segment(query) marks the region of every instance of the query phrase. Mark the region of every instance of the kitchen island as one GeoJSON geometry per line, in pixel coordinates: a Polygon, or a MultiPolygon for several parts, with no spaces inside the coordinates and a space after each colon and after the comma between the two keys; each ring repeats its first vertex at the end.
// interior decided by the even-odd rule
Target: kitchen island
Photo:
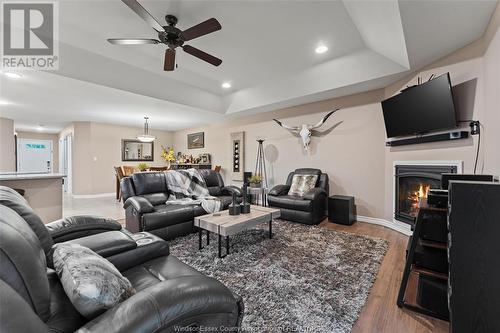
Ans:
{"type": "Polygon", "coordinates": [[[62,218],[63,211],[62,202],[63,204],[62,183],[63,174],[55,173],[0,173],[0,185],[22,190],[25,191],[24,196],[37,215],[41,218],[44,223],[48,223],[58,219],[62,218]]]}

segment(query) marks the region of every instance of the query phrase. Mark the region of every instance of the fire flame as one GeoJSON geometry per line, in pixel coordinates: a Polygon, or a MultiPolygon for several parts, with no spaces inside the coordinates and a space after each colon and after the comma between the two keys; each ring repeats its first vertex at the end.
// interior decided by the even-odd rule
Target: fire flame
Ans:
{"type": "Polygon", "coordinates": [[[423,186],[425,185],[420,184],[418,191],[415,194],[416,198],[418,199],[423,198],[427,198],[427,195],[430,188],[430,185],[423,186]]]}
{"type": "Polygon", "coordinates": [[[420,184],[417,191],[410,191],[408,194],[408,198],[411,202],[411,206],[409,212],[410,215],[414,217],[418,214],[417,213],[419,206],[420,199],[422,198],[426,199],[429,191],[430,189],[430,185],[420,184]]]}

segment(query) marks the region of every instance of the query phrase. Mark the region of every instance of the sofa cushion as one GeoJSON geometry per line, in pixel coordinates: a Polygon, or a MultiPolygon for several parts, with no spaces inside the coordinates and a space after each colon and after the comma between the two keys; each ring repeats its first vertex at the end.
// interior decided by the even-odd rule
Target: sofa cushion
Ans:
{"type": "Polygon", "coordinates": [[[210,195],[213,196],[220,196],[221,194],[221,187],[217,186],[209,186],[207,187],[210,195]]]}
{"type": "Polygon", "coordinates": [[[122,271],[130,269],[130,268],[156,258],[169,255],[169,248],[168,243],[164,240],[148,232],[139,232],[133,234],[127,231],[126,231],[131,238],[135,241],[136,247],[132,250],[121,252],[105,258],[109,261],[119,270],[122,271]]]}
{"type": "Polygon", "coordinates": [[[173,225],[184,222],[193,220],[194,216],[193,209],[193,205],[186,205],[170,204],[168,205],[164,204],[162,205],[155,206],[155,212],[144,214],[143,217],[144,230],[147,231],[168,226],[173,225]]]}
{"type": "Polygon", "coordinates": [[[144,289],[166,280],[177,278],[183,276],[202,275],[198,271],[177,259],[175,256],[169,255],[170,256],[162,257],[148,261],[140,265],[134,267],[122,273],[131,283],[134,288],[139,292],[144,289]]]}
{"type": "Polygon", "coordinates": [[[323,172],[319,169],[313,168],[297,168],[299,169],[295,169],[294,174],[311,175],[316,175],[320,176],[322,173],[323,172]]]}
{"type": "Polygon", "coordinates": [[[209,187],[218,187],[220,188],[224,186],[224,184],[221,176],[220,173],[213,171],[215,170],[207,169],[199,169],[198,171],[204,180],[208,188],[209,187]]]}
{"type": "Polygon", "coordinates": [[[294,195],[302,197],[304,194],[315,187],[318,179],[318,175],[298,174],[294,174],[292,179],[292,183],[288,195],[294,195]]]}
{"type": "Polygon", "coordinates": [[[124,277],[120,273],[111,263],[87,248],[77,244],[59,243],[54,246],[54,266],[63,287],[68,297],[75,308],[86,318],[91,319],[122,302],[135,293],[131,283],[124,277]]]}
{"type": "Polygon", "coordinates": [[[139,172],[131,175],[130,177],[134,183],[135,191],[135,195],[142,195],[152,193],[157,193],[161,192],[164,193],[168,192],[164,172],[139,172]]]}
{"type": "Polygon", "coordinates": [[[160,205],[164,204],[168,199],[169,197],[169,193],[165,192],[160,192],[158,193],[152,193],[141,195],[141,197],[142,197],[149,201],[153,206],[160,205]]]}
{"type": "Polygon", "coordinates": [[[93,235],[79,238],[65,242],[67,244],[77,244],[85,247],[90,249],[101,256],[106,257],[111,256],[116,254],[134,249],[137,247],[137,244],[130,236],[123,232],[119,231],[109,231],[93,235]]]}
{"type": "Polygon", "coordinates": [[[296,196],[292,196],[286,195],[288,196],[268,196],[268,201],[270,206],[279,208],[283,208],[307,212],[312,212],[312,200],[306,200],[300,197],[296,196]]]}

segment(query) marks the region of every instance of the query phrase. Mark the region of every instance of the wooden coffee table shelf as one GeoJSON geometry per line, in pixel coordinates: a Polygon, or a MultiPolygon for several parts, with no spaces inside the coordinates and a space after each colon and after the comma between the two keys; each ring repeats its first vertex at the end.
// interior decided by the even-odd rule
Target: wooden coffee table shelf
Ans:
{"type": "Polygon", "coordinates": [[[272,220],[280,217],[281,213],[279,209],[252,205],[249,214],[229,215],[229,211],[227,210],[211,214],[195,217],[194,221],[194,225],[199,228],[199,250],[203,248],[202,236],[203,238],[203,230],[206,230],[207,236],[207,245],[209,245],[210,232],[216,233],[218,236],[218,253],[220,258],[222,258],[229,254],[230,246],[230,242],[229,237],[240,232],[251,228],[262,223],[269,223],[269,237],[272,238],[272,220]],[[222,256],[222,237],[225,237],[226,245],[226,254],[222,256]]]}

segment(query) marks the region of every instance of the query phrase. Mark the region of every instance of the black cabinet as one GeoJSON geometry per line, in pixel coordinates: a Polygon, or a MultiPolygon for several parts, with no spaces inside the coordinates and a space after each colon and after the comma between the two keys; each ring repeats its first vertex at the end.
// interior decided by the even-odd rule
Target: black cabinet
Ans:
{"type": "Polygon", "coordinates": [[[450,195],[448,220],[449,238],[448,246],[449,260],[449,302],[451,330],[454,333],[468,333],[475,332],[479,333],[500,332],[500,183],[451,181],[449,189],[450,195]]]}

